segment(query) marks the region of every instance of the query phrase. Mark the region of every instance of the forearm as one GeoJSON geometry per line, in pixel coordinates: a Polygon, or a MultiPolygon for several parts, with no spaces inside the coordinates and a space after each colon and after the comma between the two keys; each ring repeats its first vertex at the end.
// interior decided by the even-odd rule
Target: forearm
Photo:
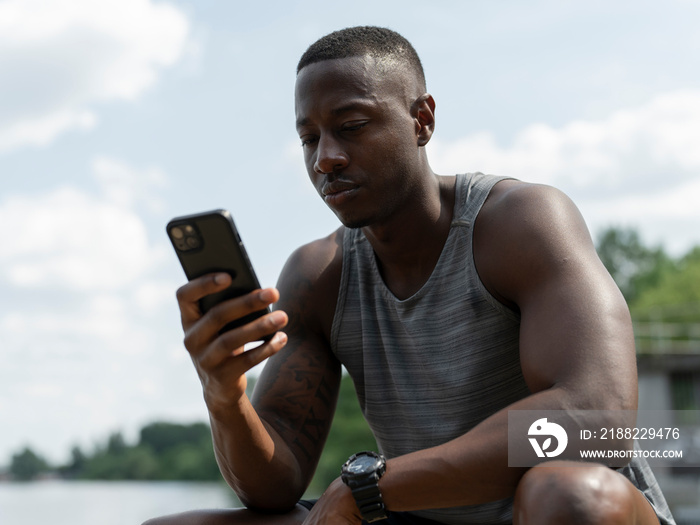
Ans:
{"type": "Polygon", "coordinates": [[[273,429],[260,418],[247,397],[243,396],[235,406],[226,410],[210,409],[210,418],[215,454],[223,477],[246,506],[273,511],[290,509],[295,504],[305,489],[305,486],[298,463],[288,447],[273,429]]]}
{"type": "Polygon", "coordinates": [[[505,498],[513,495],[519,479],[525,472],[521,469],[509,468],[507,464],[507,414],[501,411],[483,422],[468,433],[445,444],[388,460],[386,473],[380,481],[380,487],[387,509],[394,511],[404,511],[472,505],[505,498]]]}
{"type": "MultiPolygon", "coordinates": [[[[507,468],[507,412],[504,410],[493,415],[464,435],[444,444],[390,459],[387,463],[386,471],[379,481],[379,486],[386,509],[393,512],[422,510],[472,505],[502,499],[512,495],[524,470],[507,468]]],[[[350,489],[337,478],[315,506],[313,512],[320,518],[312,523],[324,523],[328,513],[340,512],[349,523],[359,523],[358,509],[350,489]]]]}
{"type": "Polygon", "coordinates": [[[380,481],[380,487],[387,509],[394,511],[404,511],[472,505],[506,498],[513,495],[519,479],[525,472],[521,469],[508,468],[507,463],[507,421],[500,412],[465,435],[445,444],[389,460],[386,473],[380,481]]]}
{"type": "Polygon", "coordinates": [[[532,395],[494,414],[465,434],[442,445],[419,451],[389,460],[386,473],[379,483],[387,509],[394,511],[404,511],[480,504],[513,496],[520,480],[527,468],[508,467],[508,411],[513,410],[574,410],[594,408],[580,404],[577,400],[579,396],[562,388],[552,388],[532,395]]]}

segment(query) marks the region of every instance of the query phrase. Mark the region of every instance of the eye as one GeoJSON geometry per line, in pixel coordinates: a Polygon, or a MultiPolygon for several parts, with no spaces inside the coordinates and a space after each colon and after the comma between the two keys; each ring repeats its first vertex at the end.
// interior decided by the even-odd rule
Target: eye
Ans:
{"type": "Polygon", "coordinates": [[[313,135],[305,135],[300,137],[301,145],[303,147],[311,145],[318,141],[318,137],[313,135]]]}
{"type": "Polygon", "coordinates": [[[341,131],[346,132],[351,132],[358,131],[367,125],[369,121],[353,121],[342,124],[341,131]]]}

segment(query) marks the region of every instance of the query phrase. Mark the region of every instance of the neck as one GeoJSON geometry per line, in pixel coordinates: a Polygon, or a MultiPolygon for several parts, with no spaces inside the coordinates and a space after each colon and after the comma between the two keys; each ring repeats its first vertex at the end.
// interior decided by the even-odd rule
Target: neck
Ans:
{"type": "Polygon", "coordinates": [[[403,299],[411,296],[422,287],[431,275],[440,256],[449,232],[453,211],[455,195],[455,177],[446,177],[434,175],[426,178],[426,183],[421,192],[415,192],[415,199],[404,206],[402,213],[395,215],[389,222],[363,228],[363,232],[373,247],[381,274],[387,286],[398,298],[403,299]]]}

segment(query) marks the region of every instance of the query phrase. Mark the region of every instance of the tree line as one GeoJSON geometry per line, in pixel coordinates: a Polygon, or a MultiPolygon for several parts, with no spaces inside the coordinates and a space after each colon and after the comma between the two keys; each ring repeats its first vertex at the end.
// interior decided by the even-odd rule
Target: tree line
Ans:
{"type": "MultiPolygon", "coordinates": [[[[208,481],[222,481],[213,450],[210,426],[202,422],[187,424],[168,422],[154,422],[143,427],[136,442],[131,444],[126,442],[121,432],[114,432],[88,453],[77,446],[73,447],[69,461],[61,465],[53,465],[37,452],[27,447],[12,455],[8,469],[9,478],[15,481],[29,481],[44,477],[60,478],[69,480],[208,481]]],[[[374,438],[361,413],[352,382],[346,374],[342,380],[338,405],[328,441],[308,493],[317,496],[340,474],[340,467],[350,454],[360,450],[378,450],[374,438]]]]}
{"type": "MultiPolygon", "coordinates": [[[[142,427],[137,443],[127,444],[120,432],[115,432],[90,453],[73,447],[70,461],[63,465],[51,465],[31,448],[26,448],[11,457],[9,473],[13,480],[30,480],[47,473],[67,479],[98,480],[170,480],[213,481],[221,479],[213,451],[209,426],[205,423],[181,424],[169,422],[156,422],[142,427]]],[[[634,321],[641,323],[653,318],[693,326],[700,325],[700,245],[678,258],[670,257],[661,246],[645,246],[637,232],[630,229],[610,228],[599,235],[596,248],[602,261],[618,285],[629,305],[634,321]]],[[[378,450],[373,436],[362,416],[350,378],[344,375],[334,423],[309,493],[317,496],[339,473],[340,467],[350,454],[361,450],[378,450]]],[[[681,333],[676,337],[696,337],[681,333]]]]}
{"type": "Polygon", "coordinates": [[[637,353],[700,353],[700,246],[696,246],[680,257],[670,257],[661,246],[652,247],[644,246],[636,230],[607,229],[598,239],[597,249],[601,259],[617,283],[629,305],[634,324],[637,353]]]}
{"type": "Polygon", "coordinates": [[[43,457],[28,447],[13,455],[8,469],[11,478],[17,481],[29,481],[41,476],[47,476],[83,480],[174,480],[205,481],[219,479],[218,467],[213,453],[210,430],[206,423],[181,424],[168,422],[155,422],[141,428],[137,442],[131,445],[126,442],[121,432],[114,432],[91,452],[86,452],[77,446],[73,447],[69,461],[62,465],[52,465],[43,457]]]}

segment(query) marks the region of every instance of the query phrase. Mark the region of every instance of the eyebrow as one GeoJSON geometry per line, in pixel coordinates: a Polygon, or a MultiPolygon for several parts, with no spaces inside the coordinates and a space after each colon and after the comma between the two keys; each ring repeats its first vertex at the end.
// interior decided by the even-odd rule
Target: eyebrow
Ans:
{"type": "MultiPolygon", "coordinates": [[[[358,102],[352,102],[343,106],[334,109],[330,112],[335,117],[340,116],[343,114],[358,110],[368,109],[372,105],[364,102],[356,101],[358,102]]],[[[310,120],[308,117],[297,119],[296,124],[297,129],[306,125],[309,124],[310,120]]]]}

